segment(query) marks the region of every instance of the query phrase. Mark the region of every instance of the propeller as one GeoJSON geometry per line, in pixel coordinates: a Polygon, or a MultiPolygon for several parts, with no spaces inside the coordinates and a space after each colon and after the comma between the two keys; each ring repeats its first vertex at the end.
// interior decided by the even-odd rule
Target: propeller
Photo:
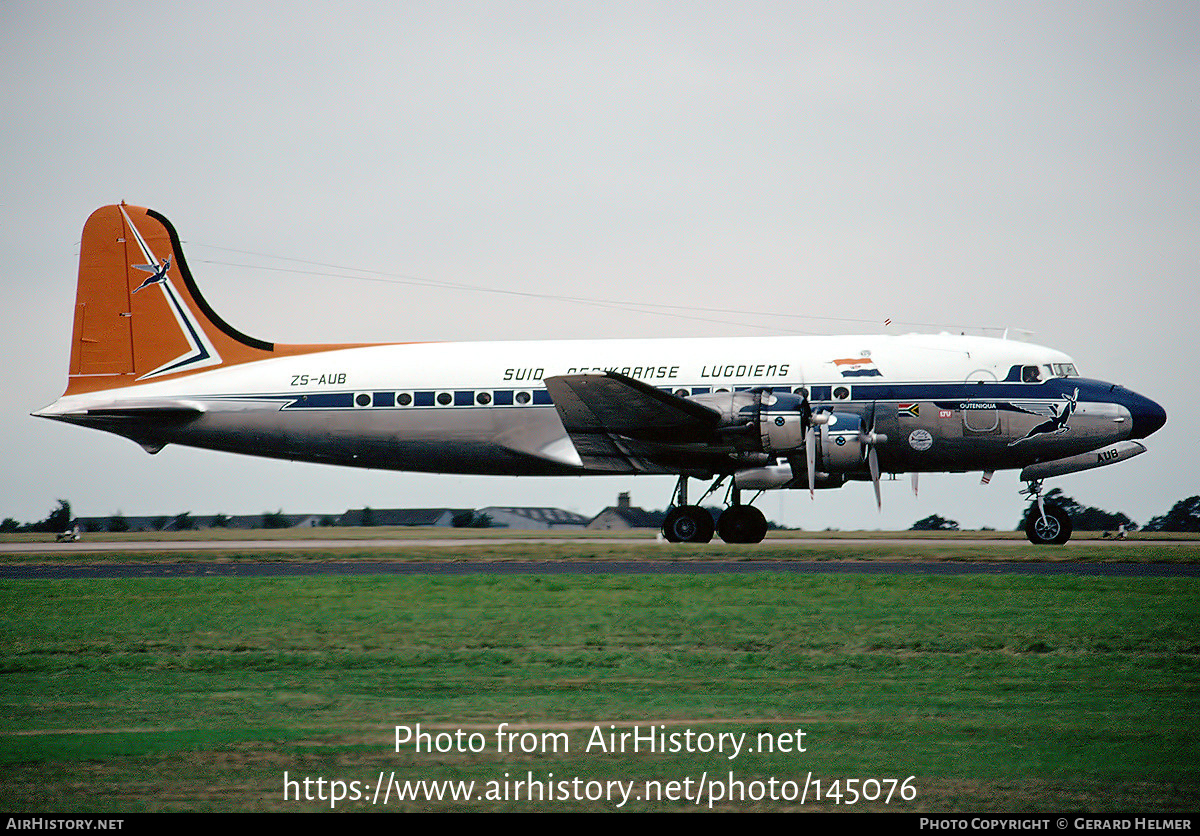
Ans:
{"type": "Polygon", "coordinates": [[[816,445],[815,434],[810,421],[805,431],[805,443],[807,463],[807,476],[810,489],[810,499],[815,499],[815,464],[816,454],[815,443],[816,445]]]}
{"type": "Polygon", "coordinates": [[[867,431],[860,431],[859,441],[868,448],[867,459],[878,507],[880,511],[882,507],[881,497],[880,472],[877,450],[877,445],[888,440],[887,434],[876,433],[875,428],[875,405],[873,401],[871,408],[870,419],[871,430],[867,431]]]}
{"type": "Polygon", "coordinates": [[[810,491],[810,498],[815,499],[816,451],[816,439],[815,426],[827,424],[830,416],[826,412],[814,413],[809,402],[806,387],[804,396],[800,405],[804,430],[804,442],[806,454],[807,474],[810,491]]]}

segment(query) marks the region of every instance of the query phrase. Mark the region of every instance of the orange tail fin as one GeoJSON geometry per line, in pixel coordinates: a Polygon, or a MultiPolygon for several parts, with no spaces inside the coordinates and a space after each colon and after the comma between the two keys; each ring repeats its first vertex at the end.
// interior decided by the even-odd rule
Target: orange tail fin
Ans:
{"type": "Polygon", "coordinates": [[[83,230],[67,395],[129,385],[274,356],[275,345],[248,337],[229,326],[210,308],[196,286],[185,262],[177,233],[166,218],[151,210],[122,204],[99,208],[88,219],[83,230]]]}

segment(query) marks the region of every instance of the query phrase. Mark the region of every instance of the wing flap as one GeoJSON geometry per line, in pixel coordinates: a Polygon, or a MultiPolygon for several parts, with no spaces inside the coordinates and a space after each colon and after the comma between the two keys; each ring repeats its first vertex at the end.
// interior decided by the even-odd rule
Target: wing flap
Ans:
{"type": "Polygon", "coordinates": [[[664,444],[704,443],[711,440],[721,419],[720,413],[708,407],[661,391],[644,383],[614,372],[602,374],[563,375],[547,378],[544,382],[564,426],[586,467],[617,472],[668,473],[676,470],[654,462],[653,452],[664,444]]]}

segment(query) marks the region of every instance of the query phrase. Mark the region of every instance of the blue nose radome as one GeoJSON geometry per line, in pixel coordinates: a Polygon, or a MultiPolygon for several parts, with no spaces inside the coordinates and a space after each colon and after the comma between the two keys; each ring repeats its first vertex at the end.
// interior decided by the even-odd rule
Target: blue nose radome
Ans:
{"type": "Polygon", "coordinates": [[[1145,438],[1157,431],[1165,424],[1167,416],[1164,408],[1156,402],[1148,398],[1133,393],[1127,405],[1132,416],[1132,431],[1130,437],[1136,439],[1145,438]]]}

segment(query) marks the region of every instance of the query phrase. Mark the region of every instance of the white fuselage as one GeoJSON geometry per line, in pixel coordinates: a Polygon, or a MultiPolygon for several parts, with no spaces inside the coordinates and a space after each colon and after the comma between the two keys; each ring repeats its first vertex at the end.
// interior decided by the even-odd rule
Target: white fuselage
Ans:
{"type": "Polygon", "coordinates": [[[1062,352],[1015,341],[961,336],[912,334],[897,336],[770,337],[392,344],[331,350],[246,363],[143,384],[65,397],[39,414],[119,432],[153,450],[174,443],[266,456],[400,470],[505,474],[586,473],[542,382],[550,376],[612,371],[684,397],[758,387],[791,392],[803,387],[839,409],[855,409],[853,389],[869,383],[906,386],[904,397],[916,402],[921,384],[975,384],[983,386],[1005,380],[1014,366],[1041,368],[1045,379],[1050,365],[1072,363],[1062,352]],[[196,409],[196,420],[159,421],[160,411],[176,406],[196,409]],[[85,420],[88,413],[106,414],[129,409],[121,422],[85,420]]]}

